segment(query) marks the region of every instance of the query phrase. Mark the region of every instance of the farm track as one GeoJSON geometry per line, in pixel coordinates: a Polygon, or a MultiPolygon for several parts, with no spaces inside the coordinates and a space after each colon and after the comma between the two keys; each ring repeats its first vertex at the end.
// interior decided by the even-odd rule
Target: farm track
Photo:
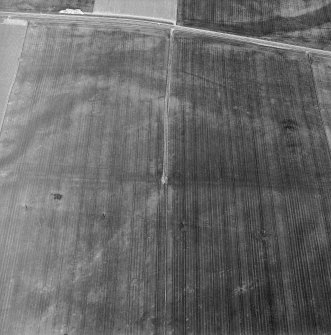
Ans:
{"type": "Polygon", "coordinates": [[[331,51],[317,48],[288,43],[284,43],[280,42],[240,35],[190,27],[175,25],[171,21],[160,19],[155,19],[148,17],[117,15],[76,15],[54,14],[47,14],[4,12],[0,12],[0,19],[5,20],[6,18],[13,19],[19,19],[26,20],[30,22],[40,22],[59,23],[81,25],[87,25],[90,27],[104,27],[106,26],[110,28],[120,25],[122,29],[133,27],[143,27],[144,30],[149,29],[151,33],[155,29],[166,29],[166,28],[184,32],[199,36],[203,36],[231,42],[247,43],[249,45],[255,45],[268,47],[285,50],[289,50],[314,54],[318,54],[327,56],[331,56],[331,51]]]}
{"type": "Polygon", "coordinates": [[[0,135],[0,287],[0,329],[5,335],[46,334],[228,334],[325,334],[331,331],[330,313],[331,309],[330,259],[331,185],[330,52],[294,45],[149,21],[118,18],[41,14],[1,13],[0,17],[11,27],[25,19],[28,24],[17,75],[12,86],[0,135]]]}
{"type": "Polygon", "coordinates": [[[0,4],[0,10],[5,11],[37,13],[57,13],[68,8],[81,10],[86,13],[92,13],[110,15],[115,14],[167,20],[181,25],[254,37],[275,41],[284,42],[321,49],[330,50],[331,8],[331,0],[271,0],[263,1],[251,0],[247,1],[237,0],[206,0],[202,1],[194,0],[143,0],[138,3],[134,0],[79,0],[75,1],[69,0],[57,0],[53,1],[41,0],[3,0],[0,4]]]}
{"type": "Polygon", "coordinates": [[[186,26],[199,27],[206,29],[240,34],[238,35],[254,36],[270,40],[281,41],[323,49],[330,49],[331,5],[330,1],[303,1],[299,0],[287,1],[266,1],[262,2],[253,0],[244,2],[239,0],[226,0],[222,1],[214,0],[199,1],[195,0],[179,0],[178,5],[178,24],[186,26]]]}

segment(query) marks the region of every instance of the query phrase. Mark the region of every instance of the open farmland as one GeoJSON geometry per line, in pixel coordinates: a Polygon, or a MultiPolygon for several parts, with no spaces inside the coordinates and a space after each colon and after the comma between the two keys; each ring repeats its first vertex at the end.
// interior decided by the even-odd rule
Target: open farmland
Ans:
{"type": "MultiPolygon", "coordinates": [[[[331,205],[331,156],[322,115],[316,93],[310,63],[304,54],[277,51],[240,44],[232,44],[204,36],[175,33],[169,123],[169,157],[168,216],[172,233],[172,310],[177,334],[318,334],[331,332],[330,312],[331,308],[330,257],[331,205]]],[[[324,84],[330,80],[330,71],[326,74],[321,74],[325,78],[322,95],[329,100],[331,86],[324,84]]]]}
{"type": "Polygon", "coordinates": [[[159,18],[174,21],[176,21],[177,0],[113,0],[95,0],[94,13],[99,14],[105,15],[110,14],[131,15],[147,17],[154,18],[159,18]]]}
{"type": "Polygon", "coordinates": [[[165,287],[163,243],[165,210],[160,180],[162,172],[163,148],[163,114],[167,57],[168,32],[158,28],[151,31],[139,26],[132,28],[118,25],[112,29],[80,27],[76,25],[32,24],[28,29],[18,72],[4,120],[0,138],[0,232],[0,324],[1,334],[86,334],[133,333],[141,329],[148,331],[163,325],[156,323],[163,317],[165,287]]]}
{"type": "Polygon", "coordinates": [[[298,335],[331,335],[331,49],[328,35],[331,0],[263,1],[243,1],[181,0],[178,10],[180,24],[201,28],[205,31],[170,24],[158,19],[174,20],[175,0],[141,1],[126,0],[66,1],[0,1],[0,9],[21,12],[0,14],[0,335],[298,335]],[[92,12],[97,15],[52,15],[57,11],[70,7],[92,12]],[[153,20],[111,17],[110,14],[150,16],[153,20]],[[240,35],[214,33],[213,29],[240,35]],[[310,49],[306,46],[330,50],[310,49]]]}
{"type": "Polygon", "coordinates": [[[17,26],[13,25],[6,25],[2,24],[4,25],[0,25],[0,60],[1,58],[0,67],[0,119],[2,120],[6,109],[9,96],[11,90],[11,86],[13,85],[19,64],[19,57],[20,57],[26,32],[26,25],[17,26]]]}
{"type": "Polygon", "coordinates": [[[315,84],[319,100],[319,105],[323,119],[324,126],[330,150],[331,150],[331,94],[330,96],[331,88],[331,57],[323,57],[315,55],[311,60],[315,80],[315,84]]]}
{"type": "Polygon", "coordinates": [[[252,0],[248,1],[238,0],[207,0],[203,1],[195,0],[179,0],[178,7],[178,20],[179,24],[227,32],[235,33],[248,36],[256,36],[291,43],[326,49],[331,49],[330,42],[331,32],[331,0],[272,0],[262,1],[252,0]]]}
{"type": "Polygon", "coordinates": [[[94,0],[23,0],[25,1],[19,0],[0,0],[0,11],[12,11],[35,12],[58,12],[65,9],[69,8],[74,9],[80,9],[85,12],[92,12],[94,3],[94,0]]]}

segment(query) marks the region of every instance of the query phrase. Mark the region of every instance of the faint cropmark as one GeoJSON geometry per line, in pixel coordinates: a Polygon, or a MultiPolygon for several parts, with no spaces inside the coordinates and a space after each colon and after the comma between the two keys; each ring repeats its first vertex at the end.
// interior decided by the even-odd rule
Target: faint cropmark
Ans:
{"type": "Polygon", "coordinates": [[[62,199],[63,195],[59,193],[51,193],[51,197],[52,195],[54,200],[58,200],[58,201],[62,199]]]}
{"type": "Polygon", "coordinates": [[[272,237],[272,234],[268,232],[264,229],[261,229],[261,230],[254,234],[253,233],[253,238],[259,242],[260,242],[264,245],[265,245],[269,244],[272,237]]]}
{"type": "Polygon", "coordinates": [[[246,283],[245,283],[241,286],[238,287],[234,289],[233,293],[235,294],[233,295],[241,295],[246,293],[254,289],[256,286],[254,282],[248,282],[246,283]]]}

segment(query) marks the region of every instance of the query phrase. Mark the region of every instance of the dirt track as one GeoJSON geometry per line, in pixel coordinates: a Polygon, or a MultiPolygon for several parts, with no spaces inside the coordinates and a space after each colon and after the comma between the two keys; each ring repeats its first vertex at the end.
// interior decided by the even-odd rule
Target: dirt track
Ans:
{"type": "Polygon", "coordinates": [[[0,11],[50,13],[55,13],[68,8],[81,10],[85,13],[93,13],[99,15],[115,15],[141,17],[165,20],[189,27],[199,28],[261,38],[265,39],[327,50],[330,50],[331,28],[331,0],[292,0],[262,1],[252,0],[248,1],[236,0],[206,0],[202,1],[194,0],[145,0],[136,2],[135,0],[97,0],[71,1],[67,0],[47,1],[43,0],[11,1],[6,0],[0,3],[0,11]]]}

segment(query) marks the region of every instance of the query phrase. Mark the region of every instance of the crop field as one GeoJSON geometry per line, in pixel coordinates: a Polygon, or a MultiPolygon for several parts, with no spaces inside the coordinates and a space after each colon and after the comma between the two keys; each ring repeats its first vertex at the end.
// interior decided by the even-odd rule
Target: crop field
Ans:
{"type": "Polygon", "coordinates": [[[166,20],[176,21],[177,0],[139,0],[141,1],[133,0],[95,0],[94,13],[99,14],[114,14],[131,15],[147,17],[155,18],[168,19],[166,20]]]}
{"type": "Polygon", "coordinates": [[[203,1],[193,0],[179,0],[178,5],[178,20],[179,24],[240,34],[242,35],[262,37],[274,40],[326,49],[331,49],[330,43],[331,31],[331,0],[272,0],[262,1],[252,0],[248,1],[238,0],[207,0],[203,1]]]}
{"type": "Polygon", "coordinates": [[[314,74],[315,80],[315,84],[319,100],[319,104],[327,137],[330,150],[331,148],[331,98],[330,94],[331,90],[331,57],[319,57],[315,56],[312,60],[312,66],[314,74]]]}
{"type": "MultiPolygon", "coordinates": [[[[330,104],[326,106],[328,116],[322,115],[315,89],[310,63],[304,54],[287,53],[240,44],[225,44],[215,39],[175,33],[169,123],[169,188],[168,219],[172,232],[172,310],[177,334],[324,334],[331,331],[330,313],[331,309],[330,257],[331,205],[331,155],[324,122],[326,116],[330,122],[330,104]]],[[[330,63],[326,74],[321,63],[318,68],[325,81],[319,89],[324,99],[330,101],[330,63]]]]}
{"type": "Polygon", "coordinates": [[[158,28],[150,32],[138,26],[133,29],[119,25],[113,30],[64,25],[32,24],[28,30],[17,76],[6,113],[0,137],[0,233],[0,332],[9,335],[38,334],[118,334],[156,327],[164,307],[164,259],[163,244],[165,208],[162,204],[161,180],[163,155],[163,116],[168,40],[168,32],[158,28]]]}
{"type": "Polygon", "coordinates": [[[2,24],[0,27],[0,60],[1,58],[0,67],[0,120],[2,120],[4,115],[12,85],[15,79],[16,74],[19,63],[19,57],[20,57],[26,32],[26,26],[24,25],[19,26],[2,24]]]}
{"type": "Polygon", "coordinates": [[[0,0],[0,11],[12,11],[35,12],[58,12],[65,9],[69,8],[74,9],[80,9],[84,12],[92,12],[94,3],[94,0],[22,0],[0,0]]]}
{"type": "Polygon", "coordinates": [[[170,25],[95,17],[71,18],[25,16],[28,24],[12,15],[11,19],[3,20],[0,26],[0,108],[0,292],[0,335],[102,335],[115,334],[232,335],[287,334],[321,335],[331,333],[331,57],[325,52],[298,51],[264,46],[237,40],[184,30],[170,25]]]}

